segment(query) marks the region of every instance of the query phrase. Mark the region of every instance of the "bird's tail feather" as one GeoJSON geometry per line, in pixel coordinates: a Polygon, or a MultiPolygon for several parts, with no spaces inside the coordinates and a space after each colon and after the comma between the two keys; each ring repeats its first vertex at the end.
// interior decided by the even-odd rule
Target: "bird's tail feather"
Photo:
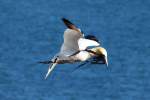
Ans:
{"type": "Polygon", "coordinates": [[[49,65],[48,71],[45,77],[46,80],[48,76],[55,67],[57,64],[58,63],[54,63],[51,65],[49,65]]]}

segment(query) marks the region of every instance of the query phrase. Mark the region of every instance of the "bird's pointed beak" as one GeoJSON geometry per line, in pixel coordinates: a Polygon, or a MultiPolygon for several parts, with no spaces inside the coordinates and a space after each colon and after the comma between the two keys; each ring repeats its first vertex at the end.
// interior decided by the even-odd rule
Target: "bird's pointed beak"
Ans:
{"type": "Polygon", "coordinates": [[[47,78],[51,72],[55,67],[57,64],[58,63],[52,63],[54,64],[50,65],[47,73],[45,77],[46,80],[47,78]]]}
{"type": "Polygon", "coordinates": [[[106,66],[107,68],[108,66],[108,60],[106,55],[104,58],[106,66]]]}

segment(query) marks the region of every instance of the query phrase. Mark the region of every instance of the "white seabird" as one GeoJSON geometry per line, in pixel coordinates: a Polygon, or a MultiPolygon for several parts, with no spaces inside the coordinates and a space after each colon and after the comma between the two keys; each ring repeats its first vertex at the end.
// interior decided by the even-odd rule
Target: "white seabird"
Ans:
{"type": "Polygon", "coordinates": [[[59,53],[57,53],[51,61],[52,64],[49,65],[48,71],[45,77],[45,80],[51,72],[55,67],[57,64],[68,63],[73,63],[79,61],[84,61],[90,58],[92,52],[90,53],[85,49],[89,46],[99,46],[100,44],[96,41],[88,39],[85,39],[82,32],[73,24],[69,21],[68,20],[63,18],[64,19],[62,19],[65,24],[65,25],[69,28],[65,30],[64,35],[64,42],[61,47],[61,49],[59,53]]]}

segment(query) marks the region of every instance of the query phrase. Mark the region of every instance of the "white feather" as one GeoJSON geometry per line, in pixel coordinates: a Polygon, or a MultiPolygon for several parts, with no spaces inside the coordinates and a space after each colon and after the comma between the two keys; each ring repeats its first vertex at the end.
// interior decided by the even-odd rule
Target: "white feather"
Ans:
{"type": "Polygon", "coordinates": [[[96,41],[83,38],[80,38],[78,41],[79,50],[85,50],[87,47],[92,46],[97,46],[101,45],[97,42],[96,41]]]}
{"type": "Polygon", "coordinates": [[[80,61],[84,61],[90,58],[91,57],[90,53],[89,53],[86,51],[80,51],[76,56],[80,61]]]}
{"type": "Polygon", "coordinates": [[[47,73],[45,77],[45,80],[51,72],[55,67],[57,64],[58,63],[52,63],[54,64],[50,65],[47,73]]]}

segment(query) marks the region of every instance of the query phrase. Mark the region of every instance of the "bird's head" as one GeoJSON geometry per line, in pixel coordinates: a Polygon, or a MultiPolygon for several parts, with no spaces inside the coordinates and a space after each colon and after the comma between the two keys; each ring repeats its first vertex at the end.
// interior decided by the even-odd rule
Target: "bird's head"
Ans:
{"type": "Polygon", "coordinates": [[[106,49],[102,47],[94,47],[96,48],[92,48],[91,51],[95,52],[98,57],[102,58],[102,59],[107,66],[108,68],[108,64],[107,53],[106,49]]]}

